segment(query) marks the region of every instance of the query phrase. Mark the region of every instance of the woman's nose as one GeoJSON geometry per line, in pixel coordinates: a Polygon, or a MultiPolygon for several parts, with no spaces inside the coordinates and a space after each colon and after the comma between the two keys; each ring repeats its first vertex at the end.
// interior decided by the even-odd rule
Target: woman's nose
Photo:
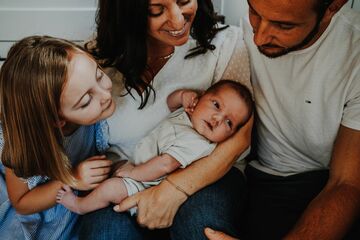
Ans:
{"type": "Polygon", "coordinates": [[[175,6],[170,9],[168,19],[168,23],[171,28],[173,28],[173,30],[180,30],[183,28],[184,24],[184,18],[183,13],[181,8],[176,4],[175,6]]]}

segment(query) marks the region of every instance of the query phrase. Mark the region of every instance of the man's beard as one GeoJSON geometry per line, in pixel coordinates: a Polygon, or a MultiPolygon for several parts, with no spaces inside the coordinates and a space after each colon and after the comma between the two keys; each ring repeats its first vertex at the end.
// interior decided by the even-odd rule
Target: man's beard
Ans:
{"type": "Polygon", "coordinates": [[[261,53],[270,58],[276,58],[285,55],[290,52],[298,50],[302,48],[308,44],[316,35],[319,31],[319,29],[320,23],[322,19],[319,19],[314,27],[306,37],[305,37],[303,41],[296,45],[288,48],[284,48],[278,52],[272,53],[267,53],[263,48],[263,47],[268,48],[274,47],[275,48],[280,46],[278,46],[269,44],[261,45],[263,46],[258,46],[258,49],[261,53]]]}

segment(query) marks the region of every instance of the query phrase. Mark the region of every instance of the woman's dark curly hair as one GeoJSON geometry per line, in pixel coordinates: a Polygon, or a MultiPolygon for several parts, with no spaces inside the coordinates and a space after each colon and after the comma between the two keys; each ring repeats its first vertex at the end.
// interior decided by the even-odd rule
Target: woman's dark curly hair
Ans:
{"type": "MultiPolygon", "coordinates": [[[[147,37],[148,17],[149,0],[99,0],[99,4],[96,19],[97,29],[96,46],[92,47],[88,44],[86,45],[88,49],[101,63],[103,67],[114,67],[123,74],[125,80],[124,84],[127,91],[130,94],[131,89],[135,89],[141,98],[141,103],[138,109],[142,109],[146,104],[153,89],[150,83],[141,78],[141,76],[145,70],[147,62],[147,48],[146,41],[147,37]]],[[[225,28],[218,28],[216,24],[222,19],[216,14],[211,0],[197,0],[198,7],[191,31],[191,35],[197,42],[197,47],[191,50],[185,58],[190,58],[204,53],[208,50],[213,50],[216,48],[211,43],[217,32],[225,28]]]]}

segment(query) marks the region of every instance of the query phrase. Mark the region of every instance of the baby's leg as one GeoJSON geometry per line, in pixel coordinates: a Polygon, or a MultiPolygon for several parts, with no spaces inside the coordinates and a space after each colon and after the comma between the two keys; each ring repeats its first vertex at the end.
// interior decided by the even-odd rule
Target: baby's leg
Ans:
{"type": "Polygon", "coordinates": [[[122,179],[114,177],[116,178],[110,178],[102,183],[85,197],[79,197],[75,195],[69,187],[64,187],[64,189],[59,191],[57,197],[57,202],[63,205],[70,210],[76,213],[81,214],[85,214],[89,212],[103,208],[107,206],[111,203],[117,204],[121,202],[128,195],[127,190],[122,179]]]}

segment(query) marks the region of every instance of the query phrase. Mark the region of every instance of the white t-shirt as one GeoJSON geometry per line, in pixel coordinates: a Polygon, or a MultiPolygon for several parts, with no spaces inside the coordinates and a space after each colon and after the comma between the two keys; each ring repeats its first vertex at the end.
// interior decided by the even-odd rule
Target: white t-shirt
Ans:
{"type": "Polygon", "coordinates": [[[214,83],[223,78],[237,80],[250,87],[250,73],[248,55],[243,38],[243,34],[241,28],[235,27],[229,27],[216,35],[212,42],[216,47],[215,51],[211,51],[189,59],[184,59],[190,49],[196,46],[195,41],[191,39],[184,45],[175,48],[174,54],[168,61],[155,77],[152,83],[156,93],[156,99],[151,95],[147,104],[143,109],[139,110],[140,98],[134,90],[133,93],[134,98],[128,94],[124,97],[115,97],[116,101],[116,112],[108,119],[109,129],[109,141],[111,146],[109,151],[121,156],[121,158],[131,160],[135,145],[156,126],[170,113],[167,106],[166,100],[168,95],[175,90],[181,88],[187,88],[204,90],[214,83]]]}
{"type": "Polygon", "coordinates": [[[305,49],[293,52],[281,57],[270,59],[261,54],[253,42],[253,31],[247,20],[244,25],[245,41],[249,50],[252,70],[252,80],[257,112],[259,117],[256,124],[258,133],[257,138],[259,160],[251,163],[256,168],[272,174],[287,175],[318,169],[324,169],[328,168],[331,157],[333,145],[340,125],[360,131],[360,14],[344,6],[333,18],[329,26],[319,39],[311,46],[305,49]]]}
{"type": "Polygon", "coordinates": [[[135,164],[136,165],[147,162],[147,161],[156,156],[167,153],[174,158],[180,163],[182,168],[184,168],[188,165],[197,160],[210,154],[216,146],[216,144],[211,142],[193,129],[192,123],[183,108],[181,108],[171,114],[137,144],[132,158],[135,164]]]}

